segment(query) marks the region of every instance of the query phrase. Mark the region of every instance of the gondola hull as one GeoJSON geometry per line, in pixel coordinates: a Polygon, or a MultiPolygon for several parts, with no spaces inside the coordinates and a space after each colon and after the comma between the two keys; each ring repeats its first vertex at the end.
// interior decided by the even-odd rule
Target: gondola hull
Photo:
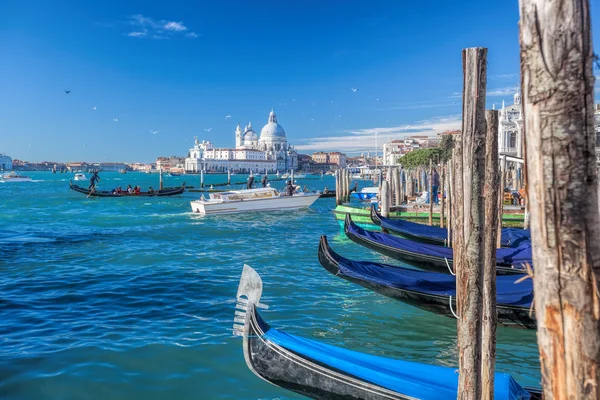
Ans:
{"type": "MultiPolygon", "coordinates": [[[[384,232],[391,232],[407,239],[430,244],[445,246],[447,243],[447,237],[448,233],[447,229],[433,226],[429,226],[405,220],[385,218],[378,214],[375,207],[371,207],[370,216],[372,222],[376,225],[381,227],[384,232]]],[[[530,241],[530,230],[514,228],[502,228],[501,243],[502,247],[517,247],[526,242],[530,241]]]]}
{"type": "MultiPolygon", "coordinates": [[[[456,399],[458,386],[458,376],[455,368],[443,367],[374,356],[329,345],[276,330],[268,325],[257,312],[262,291],[262,282],[254,270],[245,265],[238,292],[234,326],[234,334],[243,336],[243,351],[246,364],[253,373],[267,382],[308,397],[317,399],[378,400],[382,399],[409,400],[419,399],[428,400],[456,399]],[[250,271],[253,279],[245,278],[250,271]]],[[[507,374],[495,373],[494,398],[498,400],[509,399],[541,399],[539,390],[524,389],[507,374]]]]}
{"type": "Polygon", "coordinates": [[[182,194],[185,190],[185,183],[179,187],[171,188],[167,188],[155,191],[150,193],[148,192],[142,192],[138,194],[131,194],[126,192],[124,193],[118,194],[107,191],[90,190],[90,189],[81,187],[70,182],[70,189],[75,191],[86,195],[90,197],[110,197],[114,198],[133,197],[160,197],[177,195],[182,194]]]}
{"type": "MultiPolygon", "coordinates": [[[[455,292],[444,295],[431,293],[383,283],[380,279],[369,280],[367,276],[347,274],[340,269],[340,260],[345,260],[332,250],[328,245],[326,237],[322,235],[319,246],[318,255],[320,264],[328,271],[334,275],[386,296],[436,314],[454,318],[457,305],[455,292]]],[[[497,313],[498,323],[507,326],[528,329],[535,329],[537,325],[535,315],[530,313],[530,302],[520,307],[497,302],[497,313]]],[[[394,273],[400,274],[404,271],[411,273],[409,269],[384,264],[370,263],[378,266],[383,270],[390,270],[394,273]]],[[[519,278],[498,277],[499,280],[508,280],[512,281],[519,278]]],[[[435,273],[420,272],[425,278],[429,275],[440,275],[435,273]]],[[[531,291],[530,301],[533,299],[533,291],[531,291]]]]}
{"type": "MultiPolygon", "coordinates": [[[[366,231],[353,223],[351,217],[348,215],[345,220],[344,231],[347,237],[354,242],[382,254],[401,261],[407,262],[420,268],[436,272],[449,273],[453,265],[452,249],[423,243],[422,244],[377,232],[366,231]],[[401,246],[398,244],[406,244],[401,246]],[[435,251],[431,251],[432,247],[435,251]]],[[[522,274],[526,272],[525,268],[523,264],[526,262],[532,263],[530,258],[525,257],[523,262],[519,261],[513,261],[507,262],[502,258],[497,258],[497,275],[512,274],[522,274]]],[[[506,249],[513,250],[517,253],[517,249],[506,249]]]]}

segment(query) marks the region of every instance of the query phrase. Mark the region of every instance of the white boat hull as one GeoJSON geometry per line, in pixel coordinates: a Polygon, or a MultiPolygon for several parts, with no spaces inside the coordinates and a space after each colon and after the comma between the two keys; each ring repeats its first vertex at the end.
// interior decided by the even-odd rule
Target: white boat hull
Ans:
{"type": "Polygon", "coordinates": [[[32,182],[32,179],[30,178],[7,178],[5,179],[0,179],[0,181],[7,182],[32,182]]]}
{"type": "Polygon", "coordinates": [[[309,195],[303,195],[285,196],[263,199],[250,199],[237,201],[217,202],[199,200],[190,202],[193,212],[205,215],[220,214],[225,214],[264,211],[294,210],[308,207],[314,203],[320,196],[311,194],[309,195]]]}

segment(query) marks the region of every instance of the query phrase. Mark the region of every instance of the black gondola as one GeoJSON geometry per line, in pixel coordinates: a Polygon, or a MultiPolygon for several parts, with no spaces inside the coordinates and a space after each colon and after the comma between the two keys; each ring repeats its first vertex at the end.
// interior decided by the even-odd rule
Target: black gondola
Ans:
{"type": "MultiPolygon", "coordinates": [[[[383,217],[377,212],[374,204],[371,208],[370,217],[373,223],[381,227],[384,232],[388,231],[408,239],[425,243],[446,246],[448,233],[447,229],[434,226],[430,226],[400,219],[391,219],[383,217]]],[[[501,243],[502,247],[517,247],[531,240],[530,230],[517,228],[502,228],[501,243]]]]}
{"type": "MultiPolygon", "coordinates": [[[[320,195],[319,198],[332,198],[336,197],[336,190],[328,190],[327,192],[323,191],[320,195]]],[[[358,188],[358,183],[354,183],[356,184],[351,188],[349,192],[351,193],[356,191],[358,188]]]]}
{"type": "MultiPolygon", "coordinates": [[[[243,350],[246,363],[251,371],[266,382],[311,398],[320,399],[360,399],[377,400],[381,399],[410,400],[418,399],[431,400],[457,399],[458,375],[455,368],[416,363],[376,356],[345,349],[289,334],[270,327],[257,312],[262,291],[262,282],[259,275],[250,267],[244,266],[237,297],[233,334],[243,337],[243,350]]],[[[523,389],[509,374],[495,373],[494,398],[498,400],[509,399],[542,399],[539,389],[523,389]]]]}
{"type": "Polygon", "coordinates": [[[160,190],[156,190],[152,192],[141,192],[138,194],[129,193],[125,192],[118,194],[111,191],[107,191],[91,190],[74,184],[71,180],[69,184],[70,189],[75,191],[86,195],[92,197],[113,197],[117,198],[126,197],[144,197],[165,196],[169,196],[178,195],[183,193],[185,189],[185,183],[178,187],[170,188],[165,188],[160,190]]]}
{"type": "MultiPolygon", "coordinates": [[[[456,300],[456,284],[455,277],[451,275],[405,268],[372,262],[349,260],[337,254],[329,247],[326,237],[322,235],[320,241],[318,255],[319,261],[324,268],[334,275],[389,297],[437,314],[455,318],[456,300]]],[[[506,326],[533,329],[537,328],[535,316],[530,316],[530,309],[533,298],[533,285],[531,279],[514,284],[521,277],[513,275],[497,276],[497,311],[498,323],[506,326]]]]}
{"type": "MultiPolygon", "coordinates": [[[[453,252],[452,248],[417,242],[384,233],[364,230],[352,222],[350,214],[345,218],[344,231],[347,237],[356,243],[390,257],[413,264],[421,268],[443,273],[449,273],[453,263],[453,252]]],[[[512,274],[522,274],[526,272],[524,264],[528,263],[532,266],[531,243],[526,243],[517,248],[502,248],[497,250],[497,275],[512,274]]]]}

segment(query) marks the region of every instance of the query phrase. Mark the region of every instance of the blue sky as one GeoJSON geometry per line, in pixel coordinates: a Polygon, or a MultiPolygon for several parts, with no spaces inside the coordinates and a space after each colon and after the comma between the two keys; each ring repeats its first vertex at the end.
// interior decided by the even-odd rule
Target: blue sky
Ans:
{"type": "MultiPolygon", "coordinates": [[[[380,143],[409,134],[431,133],[460,126],[462,78],[461,51],[464,47],[488,46],[488,107],[510,101],[519,80],[518,1],[317,1],[235,1],[195,2],[174,0],[166,2],[132,1],[4,1],[0,2],[0,89],[0,151],[23,160],[151,162],[158,156],[186,155],[195,135],[220,147],[233,147],[235,125],[251,122],[257,132],[265,123],[273,106],[290,142],[301,152],[341,150],[351,155],[375,149],[375,131],[380,143]]],[[[592,22],[600,20],[599,9],[592,4],[592,22]]],[[[596,28],[593,41],[600,41],[596,28]]]]}

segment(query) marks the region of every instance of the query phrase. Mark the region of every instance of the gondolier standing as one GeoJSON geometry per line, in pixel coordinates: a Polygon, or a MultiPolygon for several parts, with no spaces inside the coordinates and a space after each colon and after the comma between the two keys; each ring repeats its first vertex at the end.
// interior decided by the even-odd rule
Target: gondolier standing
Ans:
{"type": "Polygon", "coordinates": [[[268,178],[266,173],[265,176],[264,174],[261,180],[261,183],[263,188],[266,188],[267,186],[268,178]]]}
{"type": "Polygon", "coordinates": [[[98,171],[94,171],[93,174],[90,179],[90,184],[88,188],[91,192],[91,190],[95,190],[95,186],[96,184],[100,179],[98,175],[98,171]]]}

